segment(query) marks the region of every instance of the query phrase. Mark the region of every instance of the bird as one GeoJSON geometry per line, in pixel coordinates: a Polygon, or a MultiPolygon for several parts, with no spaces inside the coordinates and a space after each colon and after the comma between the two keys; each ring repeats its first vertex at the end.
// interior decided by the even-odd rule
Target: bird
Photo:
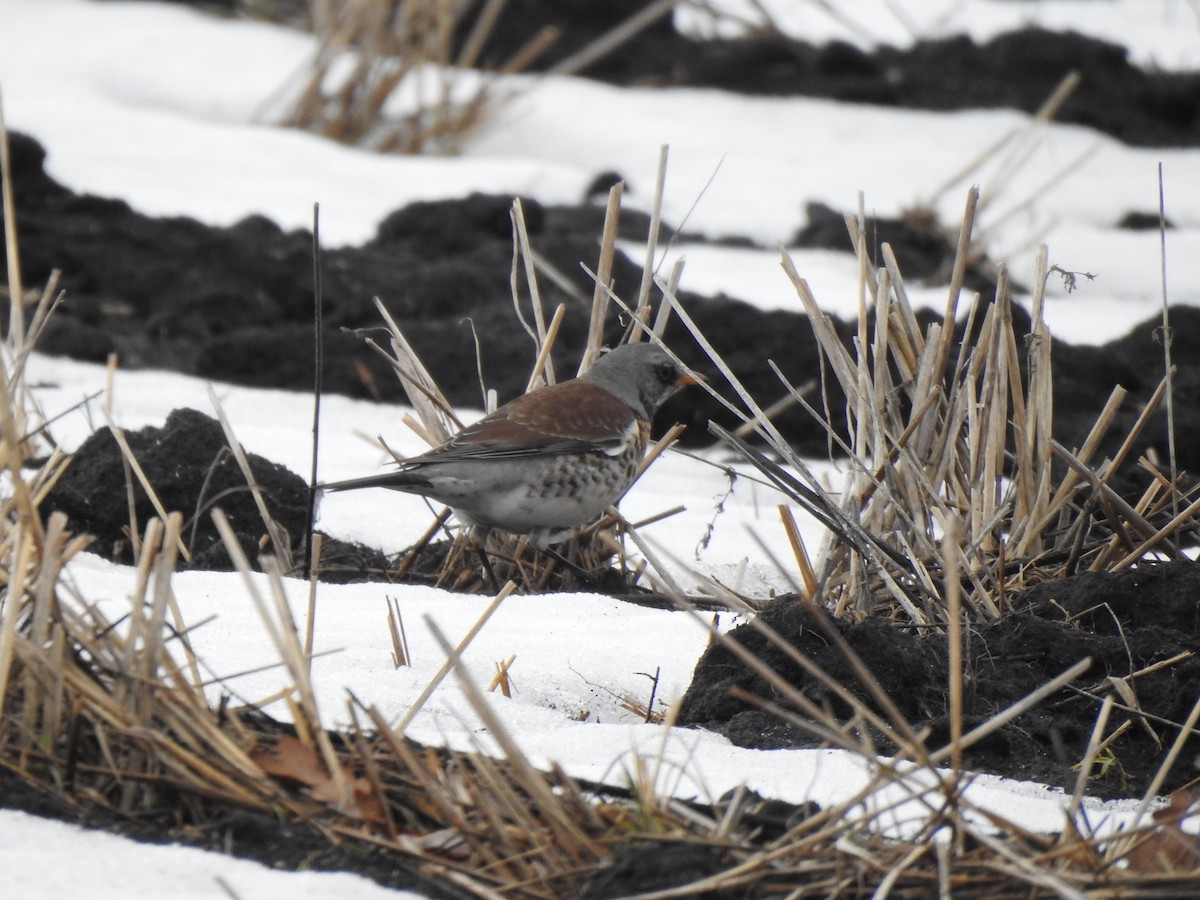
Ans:
{"type": "Polygon", "coordinates": [[[701,380],[660,347],[649,342],[620,345],[600,357],[591,368],[575,379],[545,386],[511,400],[428,452],[403,460],[393,471],[319,485],[320,491],[339,491],[378,487],[425,496],[451,508],[460,522],[472,527],[480,555],[492,530],[528,536],[536,548],[547,551],[578,527],[593,520],[622,497],[632,483],[648,443],[652,418],[661,404],[683,387],[701,380]]]}

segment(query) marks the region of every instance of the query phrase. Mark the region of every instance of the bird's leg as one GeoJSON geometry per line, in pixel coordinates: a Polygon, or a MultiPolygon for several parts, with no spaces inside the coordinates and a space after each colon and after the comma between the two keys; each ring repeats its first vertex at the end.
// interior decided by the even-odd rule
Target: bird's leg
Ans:
{"type": "Polygon", "coordinates": [[[587,570],[569,559],[550,546],[541,546],[540,550],[577,576],[584,584],[595,585],[598,581],[597,572],[587,570]]]}
{"type": "Polygon", "coordinates": [[[493,594],[499,593],[500,588],[499,583],[491,564],[488,554],[483,546],[478,546],[477,551],[482,567],[489,583],[489,587],[493,594]]]}
{"type": "Polygon", "coordinates": [[[491,529],[475,527],[473,535],[476,545],[476,551],[489,584],[490,590],[495,594],[499,593],[500,587],[499,583],[486,550],[486,541],[491,529]]]}

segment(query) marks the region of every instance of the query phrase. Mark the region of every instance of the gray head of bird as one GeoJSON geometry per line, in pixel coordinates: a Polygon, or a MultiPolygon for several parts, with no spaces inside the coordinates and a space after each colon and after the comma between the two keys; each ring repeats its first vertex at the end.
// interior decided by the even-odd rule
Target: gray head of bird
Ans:
{"type": "Polygon", "coordinates": [[[648,343],[636,343],[619,346],[602,357],[580,378],[605,388],[627,404],[641,417],[650,419],[662,403],[684,386],[698,383],[700,377],[680,365],[661,347],[648,343]]]}

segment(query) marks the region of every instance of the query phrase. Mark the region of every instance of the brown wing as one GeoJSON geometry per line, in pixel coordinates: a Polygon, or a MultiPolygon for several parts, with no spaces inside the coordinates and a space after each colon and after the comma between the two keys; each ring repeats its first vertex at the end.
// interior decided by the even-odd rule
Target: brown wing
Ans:
{"type": "Polygon", "coordinates": [[[536,454],[550,454],[595,451],[610,453],[618,452],[637,430],[636,416],[628,406],[602,387],[584,381],[569,381],[520,396],[478,422],[467,427],[445,444],[421,456],[408,460],[406,465],[455,459],[508,458],[536,454]]]}

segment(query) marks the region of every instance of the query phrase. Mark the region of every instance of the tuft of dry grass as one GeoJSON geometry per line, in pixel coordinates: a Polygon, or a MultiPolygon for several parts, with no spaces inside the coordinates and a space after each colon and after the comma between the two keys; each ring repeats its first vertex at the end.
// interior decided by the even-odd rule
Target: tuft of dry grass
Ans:
{"type": "Polygon", "coordinates": [[[1200,504],[1146,458],[1138,464],[1154,475],[1143,495],[1129,502],[1109,486],[1166,391],[1166,379],[1110,459],[1095,459],[1126,392],[1116,387],[1083,445],[1070,450],[1053,438],[1052,342],[1043,315],[1043,289],[1051,271],[1045,246],[1039,249],[1030,333],[1017,334],[1005,272],[1001,270],[995,298],[960,301],[977,195],[971,191],[965,209],[954,272],[942,320],[922,331],[908,298],[898,261],[884,244],[885,265],[873,271],[865,265],[866,239],[857,220],[848,218],[852,238],[864,261],[859,329],[852,346],[845,346],[785,252],[782,261],[816,332],[825,368],[847,397],[845,410],[820,411],[775,368],[786,389],[824,428],[849,461],[842,490],[834,492],[817,480],[726,369],[744,407],[734,407],[769,453],[713,425],[713,430],[795,503],[826,525],[830,538],[813,565],[793,528],[798,565],[809,595],[841,616],[888,612],[917,625],[947,624],[952,599],[961,596],[963,614],[971,621],[1002,616],[1007,595],[1042,580],[1088,571],[1116,571],[1150,558],[1177,557],[1176,535],[1197,526],[1200,504]],[[948,534],[954,537],[954,566],[946,568],[942,546],[948,534]]]}
{"type": "MultiPolygon", "coordinates": [[[[313,0],[309,11],[319,45],[307,71],[298,75],[286,89],[288,101],[278,124],[306,129],[338,141],[379,151],[404,153],[455,152],[484,120],[495,90],[495,78],[462,71],[472,65],[505,3],[494,0],[483,5],[468,22],[467,4],[420,0],[399,4],[385,0],[358,0],[348,3],[313,0]],[[456,32],[469,27],[471,36],[456,57],[451,56],[456,32]]],[[[542,33],[504,69],[515,72],[524,66],[553,35],[542,33]]]]}
{"type": "MultiPolygon", "coordinates": [[[[479,67],[481,55],[508,1],[492,0],[475,4],[453,0],[352,0],[348,2],[309,0],[309,17],[319,45],[307,67],[282,88],[276,104],[283,112],[267,114],[279,124],[309,130],[331,139],[380,152],[414,154],[454,154],[492,118],[498,106],[509,100],[517,89],[501,87],[501,76],[522,73],[560,36],[557,27],[547,25],[531,34],[525,44],[493,71],[479,67]]],[[[657,0],[553,67],[554,74],[571,74],[614,51],[656,20],[669,13],[679,0],[657,0]]]]}

